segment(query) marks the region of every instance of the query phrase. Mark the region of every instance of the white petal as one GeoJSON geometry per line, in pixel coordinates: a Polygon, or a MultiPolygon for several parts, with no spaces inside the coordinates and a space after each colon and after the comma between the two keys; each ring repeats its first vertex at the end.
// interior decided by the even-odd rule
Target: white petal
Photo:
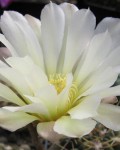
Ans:
{"type": "Polygon", "coordinates": [[[99,34],[94,36],[91,41],[87,52],[86,51],[86,55],[83,65],[79,67],[79,63],[75,73],[75,78],[76,82],[80,83],[82,81],[93,71],[96,69],[98,69],[99,66],[102,62],[108,55],[111,49],[111,43],[112,43],[110,35],[107,31],[105,33],[99,34]]]}
{"type": "Polygon", "coordinates": [[[49,73],[55,73],[57,65],[57,63],[58,59],[62,44],[63,36],[64,34],[65,18],[64,14],[61,8],[57,5],[53,3],[49,3],[51,4],[46,5],[42,11],[41,16],[41,28],[42,40],[42,44],[44,52],[45,62],[48,74],[49,73]]]}
{"type": "Polygon", "coordinates": [[[64,111],[68,110],[70,106],[69,93],[70,88],[72,85],[73,78],[72,74],[68,74],[67,77],[66,86],[63,90],[58,96],[58,100],[57,107],[58,113],[64,113],[64,111]]]}
{"type": "Polygon", "coordinates": [[[40,20],[30,15],[26,14],[25,17],[27,20],[29,24],[33,30],[37,37],[40,42],[41,42],[41,24],[40,20]]]}
{"type": "Polygon", "coordinates": [[[64,62],[63,71],[64,73],[68,72],[72,72],[71,71],[75,63],[81,54],[82,52],[87,46],[93,34],[93,33],[95,26],[95,18],[92,12],[88,9],[83,9],[78,11],[73,15],[70,26],[68,30],[68,34],[66,46],[65,58],[64,62]]]}
{"type": "Polygon", "coordinates": [[[54,123],[52,120],[51,122],[47,122],[39,123],[37,126],[37,131],[39,135],[48,140],[54,142],[56,142],[64,136],[57,133],[53,130],[54,123]]]}
{"type": "Polygon", "coordinates": [[[119,131],[120,129],[120,107],[118,106],[117,106],[110,104],[106,104],[102,103],[99,107],[98,111],[98,115],[95,117],[93,118],[96,120],[101,123],[108,128],[113,129],[111,130],[119,131]]]}
{"type": "Polygon", "coordinates": [[[63,11],[65,15],[65,31],[67,34],[69,26],[71,22],[71,18],[72,19],[74,14],[75,14],[76,11],[78,11],[78,9],[75,5],[68,3],[62,3],[59,5],[63,11]]]}
{"type": "MultiPolygon", "coordinates": [[[[9,88],[5,85],[0,83],[0,97],[4,98],[4,101],[11,102],[13,103],[21,106],[25,104],[17,95],[18,94],[16,94],[9,88]]],[[[1,102],[1,98],[0,100],[1,102]]]]}
{"type": "Polygon", "coordinates": [[[79,120],[75,119],[71,119],[71,118],[67,116],[63,116],[65,117],[62,117],[56,121],[54,127],[54,131],[60,134],[62,134],[69,137],[77,137],[79,138],[89,133],[95,128],[96,122],[90,119],[79,120]]]}
{"type": "Polygon", "coordinates": [[[66,43],[68,34],[68,29],[70,25],[71,21],[72,18],[75,12],[79,10],[78,9],[75,5],[68,3],[63,3],[59,5],[63,11],[65,15],[65,24],[64,35],[62,47],[59,58],[59,60],[57,68],[58,72],[61,72],[63,67],[64,60],[66,47],[66,43]]]}
{"type": "Polygon", "coordinates": [[[27,56],[23,58],[15,57],[11,57],[7,59],[6,60],[6,61],[10,66],[18,71],[24,75],[26,81],[33,91],[34,92],[42,87],[46,86],[48,84],[48,80],[47,77],[41,68],[40,68],[36,65],[34,63],[30,57],[27,56]]]}
{"type": "Polygon", "coordinates": [[[47,86],[42,88],[36,92],[35,96],[39,98],[45,105],[47,107],[50,114],[50,115],[54,117],[55,115],[56,117],[57,109],[57,103],[58,99],[56,89],[55,90],[54,86],[50,85],[47,86]]]}
{"type": "Polygon", "coordinates": [[[103,91],[96,93],[99,94],[100,97],[103,98],[115,96],[120,96],[120,85],[112,87],[111,87],[103,90],[103,91]]]}
{"type": "Polygon", "coordinates": [[[5,37],[3,34],[0,34],[0,41],[8,48],[12,55],[13,56],[17,56],[18,55],[16,51],[12,45],[10,43],[5,37]]]}
{"type": "Polygon", "coordinates": [[[18,111],[22,111],[32,113],[36,113],[42,115],[46,115],[44,116],[48,115],[48,111],[45,105],[44,104],[39,102],[40,103],[35,103],[23,106],[18,109],[18,111]]]}
{"type": "Polygon", "coordinates": [[[15,70],[16,69],[10,68],[0,68],[0,75],[1,75],[0,77],[2,80],[3,81],[9,85],[11,86],[18,91],[23,94],[30,95],[32,94],[32,92],[23,75],[15,70]]]}
{"type": "Polygon", "coordinates": [[[111,35],[113,43],[112,46],[112,48],[118,47],[116,46],[120,45],[119,43],[120,39],[120,19],[117,18],[107,17],[103,19],[98,25],[95,31],[95,34],[102,33],[106,31],[107,29],[108,31],[111,35]]]}
{"type": "Polygon", "coordinates": [[[3,108],[13,112],[17,112],[21,111],[19,112],[33,113],[38,115],[39,116],[38,119],[40,116],[40,119],[50,119],[49,116],[49,115],[48,111],[46,107],[43,103],[39,101],[38,103],[35,103],[23,106],[19,107],[6,106],[4,107],[3,108]]]}
{"type": "Polygon", "coordinates": [[[111,51],[111,52],[104,61],[102,65],[104,68],[108,66],[116,67],[116,66],[120,65],[120,61],[119,57],[120,53],[120,45],[119,47],[111,51]]]}
{"type": "Polygon", "coordinates": [[[80,87],[79,92],[84,92],[79,96],[84,96],[98,92],[104,89],[108,88],[114,84],[117,79],[118,75],[119,74],[115,72],[114,69],[110,68],[107,68],[103,70],[100,69],[99,71],[99,69],[95,72],[92,73],[88,79],[88,81],[84,82],[83,86],[81,85],[80,84],[81,89],[80,87]]]}
{"type": "Polygon", "coordinates": [[[98,97],[96,96],[93,96],[89,97],[83,98],[81,102],[76,106],[71,109],[70,109],[68,113],[70,114],[72,119],[83,119],[95,116],[97,114],[97,110],[99,105],[101,101],[102,100],[98,97]]]}
{"type": "Polygon", "coordinates": [[[30,35],[24,30],[23,26],[22,26],[18,23],[15,24],[17,25],[19,29],[22,33],[24,37],[23,36],[24,42],[25,45],[26,43],[26,47],[24,51],[24,53],[26,49],[26,54],[22,54],[22,56],[26,56],[27,55],[31,56],[31,57],[37,65],[39,65],[44,71],[44,66],[43,57],[42,50],[38,42],[38,39],[36,39],[36,36],[30,35]],[[34,37],[35,39],[35,40],[33,39],[34,37]]]}
{"type": "Polygon", "coordinates": [[[41,103],[42,102],[39,98],[34,96],[24,95],[27,99],[30,99],[28,100],[32,103],[41,103]]]}
{"type": "MultiPolygon", "coordinates": [[[[26,45],[25,47],[25,42],[23,34],[19,29],[17,26],[15,21],[13,20],[16,18],[12,18],[10,14],[10,11],[8,12],[5,11],[3,15],[2,14],[1,19],[0,26],[1,24],[1,29],[7,39],[13,46],[16,50],[18,54],[23,56],[24,55],[26,54],[26,49],[25,51],[26,45]]],[[[23,18],[22,19],[26,22],[23,18]]],[[[19,13],[15,12],[16,13],[18,14],[19,13]]],[[[17,19],[16,21],[18,21],[17,19]]]]}
{"type": "Polygon", "coordinates": [[[68,3],[63,3],[59,5],[62,9],[64,11],[65,17],[66,25],[67,27],[70,22],[75,12],[79,10],[78,9],[75,5],[68,3]]]}
{"type": "Polygon", "coordinates": [[[6,106],[2,107],[2,108],[11,112],[15,112],[21,107],[17,106],[6,106]]]}
{"type": "Polygon", "coordinates": [[[0,126],[6,129],[11,131],[15,131],[20,128],[21,128],[34,121],[38,119],[37,118],[33,116],[27,114],[23,112],[12,112],[4,109],[0,109],[0,126]]]}
{"type": "Polygon", "coordinates": [[[9,12],[4,12],[4,13],[1,17],[1,21],[0,23],[2,32],[3,32],[5,36],[8,40],[12,44],[19,56],[24,56],[28,54],[34,59],[34,61],[44,69],[43,57],[41,48],[39,44],[38,40],[35,35],[33,31],[29,25],[26,19],[22,15],[17,12],[11,11],[7,11],[9,12]]]}
{"type": "Polygon", "coordinates": [[[35,65],[34,64],[32,60],[29,56],[25,56],[25,57],[20,58],[22,57],[10,57],[4,60],[10,65],[10,66],[23,74],[25,74],[25,75],[29,73],[32,68],[33,70],[33,66],[37,66],[35,65]]]}
{"type": "Polygon", "coordinates": [[[9,66],[3,61],[5,60],[1,61],[3,60],[0,60],[0,68],[8,68],[9,66]]]}

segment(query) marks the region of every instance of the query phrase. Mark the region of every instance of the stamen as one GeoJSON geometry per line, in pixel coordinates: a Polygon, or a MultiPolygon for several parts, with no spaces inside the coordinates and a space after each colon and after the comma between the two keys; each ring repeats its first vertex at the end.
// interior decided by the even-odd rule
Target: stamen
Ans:
{"type": "Polygon", "coordinates": [[[49,82],[53,85],[54,85],[55,88],[58,94],[65,88],[66,84],[66,76],[62,74],[52,74],[54,75],[50,75],[49,78],[49,82]]]}
{"type": "MultiPolygon", "coordinates": [[[[67,82],[66,75],[60,74],[53,74],[49,76],[49,80],[50,84],[54,85],[55,88],[57,92],[57,94],[61,93],[64,88],[65,88],[67,83],[65,82],[67,82]]],[[[71,106],[72,102],[73,103],[77,96],[78,92],[78,88],[76,83],[74,82],[73,81],[71,88],[70,86],[68,98],[71,106]]]]}
{"type": "Polygon", "coordinates": [[[69,98],[71,102],[73,102],[77,96],[78,92],[78,89],[75,83],[73,83],[69,91],[69,98]]]}

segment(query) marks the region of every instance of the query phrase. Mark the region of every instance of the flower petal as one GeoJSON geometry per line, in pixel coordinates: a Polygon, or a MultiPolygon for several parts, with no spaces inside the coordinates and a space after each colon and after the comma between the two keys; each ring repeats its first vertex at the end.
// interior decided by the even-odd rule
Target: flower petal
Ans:
{"type": "Polygon", "coordinates": [[[21,128],[34,121],[38,119],[37,118],[33,116],[27,114],[23,112],[12,112],[1,108],[0,111],[0,126],[6,129],[11,131],[15,131],[20,128],[21,128]]]}
{"type": "Polygon", "coordinates": [[[57,133],[53,130],[54,123],[52,120],[51,122],[47,122],[39,123],[37,126],[37,131],[39,135],[48,140],[54,142],[56,142],[64,136],[57,133]]]}
{"type": "Polygon", "coordinates": [[[66,26],[68,26],[69,22],[70,23],[73,16],[76,11],[78,11],[78,9],[75,5],[68,3],[65,2],[59,5],[62,9],[65,15],[66,26]]]}
{"type": "Polygon", "coordinates": [[[3,15],[2,14],[1,19],[0,26],[1,24],[1,29],[5,36],[15,49],[19,56],[24,56],[28,54],[32,57],[34,61],[44,69],[43,55],[42,52],[40,45],[37,38],[28,23],[24,16],[23,17],[20,13],[13,11],[5,11],[3,15]]]}
{"type": "Polygon", "coordinates": [[[30,105],[25,105],[20,107],[16,107],[15,105],[15,107],[11,106],[7,106],[3,107],[3,108],[13,112],[18,112],[21,111],[19,112],[33,113],[37,114],[39,117],[37,118],[44,119],[42,120],[43,122],[45,118],[46,119],[50,119],[49,116],[49,115],[48,111],[46,107],[43,103],[39,101],[38,103],[28,104],[30,105]]]}
{"type": "Polygon", "coordinates": [[[24,95],[28,100],[29,98],[30,103],[41,103],[42,102],[39,98],[34,96],[24,95]]]}
{"type": "Polygon", "coordinates": [[[2,60],[4,61],[0,60],[0,68],[8,68],[9,66],[4,62],[6,61],[2,60]]]}
{"type": "Polygon", "coordinates": [[[120,107],[118,106],[114,106],[116,105],[102,103],[99,107],[98,110],[98,114],[95,118],[94,116],[94,119],[101,123],[108,128],[113,129],[111,130],[119,131],[120,129],[120,107]]]}
{"type": "Polygon", "coordinates": [[[11,86],[18,91],[23,94],[30,95],[32,94],[32,92],[25,79],[22,74],[16,71],[15,69],[11,68],[0,68],[0,73],[1,77],[0,77],[2,80],[3,81],[6,83],[11,86]]]}
{"type": "Polygon", "coordinates": [[[95,25],[95,17],[91,11],[86,9],[82,9],[82,10],[77,11],[73,16],[71,20],[71,22],[70,26],[68,30],[68,35],[67,39],[66,48],[65,56],[63,70],[64,73],[69,72],[71,72],[74,65],[84,49],[86,48],[89,43],[94,31],[95,25]]]}
{"type": "Polygon", "coordinates": [[[68,29],[70,25],[71,21],[72,18],[75,12],[79,10],[78,9],[75,5],[68,3],[63,3],[59,5],[63,11],[65,16],[65,24],[64,35],[62,47],[59,58],[59,60],[57,68],[58,72],[61,72],[63,67],[64,59],[65,51],[66,47],[66,43],[68,34],[68,29]]]}
{"type": "Polygon", "coordinates": [[[88,96],[90,97],[83,98],[79,104],[68,111],[68,112],[71,116],[72,119],[83,119],[95,116],[97,114],[97,110],[100,104],[101,100],[98,96],[90,96],[92,97],[88,96]]]}
{"type": "Polygon", "coordinates": [[[62,92],[58,95],[58,99],[57,108],[58,113],[64,113],[65,110],[66,112],[67,108],[68,110],[70,106],[69,93],[70,88],[72,85],[73,78],[72,74],[68,74],[67,76],[66,87],[62,90],[64,91],[60,91],[62,92]]]}
{"type": "Polygon", "coordinates": [[[48,80],[46,75],[41,68],[40,68],[36,65],[34,63],[30,57],[28,56],[22,58],[16,57],[11,57],[7,59],[6,60],[6,61],[11,67],[15,69],[21,73],[22,73],[25,78],[26,81],[33,91],[34,93],[37,89],[41,89],[39,88],[46,86],[48,84],[48,80]]]}
{"type": "Polygon", "coordinates": [[[118,46],[119,46],[120,36],[120,19],[117,18],[107,17],[103,19],[97,26],[96,31],[95,29],[95,34],[102,33],[106,31],[107,29],[110,34],[112,38],[113,44],[112,43],[112,48],[114,48],[118,46]]]}
{"type": "MultiPolygon", "coordinates": [[[[5,85],[0,83],[0,97],[4,98],[4,101],[2,98],[3,101],[12,102],[13,103],[21,106],[25,104],[17,95],[18,94],[16,94],[9,88],[5,85]]],[[[1,102],[1,98],[0,100],[1,102]]]]}
{"type": "Polygon", "coordinates": [[[50,85],[49,83],[49,85],[42,88],[36,92],[35,96],[39,98],[45,105],[48,109],[50,115],[54,117],[55,115],[56,117],[57,109],[57,103],[58,99],[56,90],[53,85],[50,85]]]}
{"type": "Polygon", "coordinates": [[[3,34],[0,34],[0,40],[9,50],[12,56],[18,56],[17,52],[16,51],[9,41],[7,40],[3,34]]]}
{"type": "Polygon", "coordinates": [[[110,52],[110,53],[104,61],[102,65],[104,68],[109,67],[107,66],[115,67],[120,65],[120,61],[119,57],[120,53],[120,46],[116,48],[110,52]]]}
{"type": "Polygon", "coordinates": [[[51,4],[46,5],[42,11],[41,14],[41,28],[42,40],[42,44],[44,52],[45,62],[46,68],[48,73],[53,74],[51,73],[55,73],[57,65],[57,63],[58,59],[62,44],[63,36],[64,34],[65,18],[64,14],[61,8],[57,5],[51,2],[49,3],[51,4]]]}
{"type": "Polygon", "coordinates": [[[30,112],[31,113],[36,113],[44,115],[48,115],[48,111],[46,107],[44,106],[46,105],[43,105],[43,103],[38,102],[40,103],[35,103],[23,106],[18,109],[18,111],[30,112]]]}
{"type": "Polygon", "coordinates": [[[79,96],[85,96],[91,94],[93,94],[102,90],[108,88],[114,84],[117,79],[118,75],[113,68],[109,67],[110,68],[107,68],[103,70],[104,69],[100,70],[102,69],[99,70],[99,69],[95,72],[93,72],[93,74],[89,76],[88,81],[82,83],[84,84],[78,86],[82,87],[79,90],[80,94],[81,92],[83,93],[79,96]]]}
{"type": "Polygon", "coordinates": [[[10,66],[21,73],[26,75],[27,74],[29,73],[32,68],[33,70],[33,66],[37,66],[35,65],[34,64],[32,60],[29,56],[25,56],[25,57],[20,58],[22,57],[10,57],[4,60],[8,63],[6,64],[10,64],[8,65],[10,66]]]}
{"type": "Polygon", "coordinates": [[[2,107],[2,108],[11,112],[15,112],[21,107],[17,106],[6,106],[2,107]]]}
{"type": "Polygon", "coordinates": [[[90,75],[90,73],[96,69],[98,69],[98,67],[102,62],[108,55],[111,49],[111,43],[112,43],[110,35],[108,32],[104,32],[106,33],[99,34],[94,36],[91,41],[89,47],[88,51],[86,52],[86,56],[84,62],[82,66],[78,64],[78,66],[75,73],[75,81],[79,83],[83,82],[84,79],[89,75],[90,75]]]}
{"type": "Polygon", "coordinates": [[[64,116],[62,117],[56,121],[54,127],[54,131],[60,134],[62,134],[66,136],[73,137],[81,137],[89,133],[95,128],[96,122],[90,119],[79,120],[75,119],[71,119],[71,118],[67,116],[64,116]]]}
{"type": "Polygon", "coordinates": [[[26,14],[25,17],[27,20],[29,24],[33,30],[39,41],[40,43],[41,41],[41,24],[40,20],[30,15],[26,14]]]}
{"type": "Polygon", "coordinates": [[[97,93],[95,94],[99,94],[100,97],[103,98],[115,96],[120,96],[120,85],[112,87],[102,90],[103,91],[97,93]]]}

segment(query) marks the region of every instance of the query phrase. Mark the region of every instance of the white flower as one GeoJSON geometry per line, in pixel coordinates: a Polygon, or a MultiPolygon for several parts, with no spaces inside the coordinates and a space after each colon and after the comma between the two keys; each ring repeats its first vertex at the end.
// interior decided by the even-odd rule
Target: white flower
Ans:
{"type": "Polygon", "coordinates": [[[7,65],[1,61],[0,76],[1,83],[0,84],[0,96],[2,100],[10,102],[15,105],[0,108],[0,126],[9,130],[14,131],[34,121],[37,121],[37,130],[40,135],[50,140],[56,137],[58,134],[70,137],[81,137],[91,132],[98,121],[107,127],[116,131],[120,130],[120,107],[112,104],[108,104],[109,100],[101,100],[104,98],[112,97],[120,95],[120,86],[112,87],[118,76],[120,61],[120,20],[113,18],[106,18],[101,21],[95,29],[96,22],[95,21],[95,17],[89,9],[83,9],[79,10],[75,5],[65,3],[58,5],[51,3],[44,7],[41,14],[41,22],[30,15],[23,16],[17,12],[11,11],[5,12],[1,17],[0,26],[4,35],[0,34],[0,40],[10,51],[13,56],[6,59],[7,65]]]}

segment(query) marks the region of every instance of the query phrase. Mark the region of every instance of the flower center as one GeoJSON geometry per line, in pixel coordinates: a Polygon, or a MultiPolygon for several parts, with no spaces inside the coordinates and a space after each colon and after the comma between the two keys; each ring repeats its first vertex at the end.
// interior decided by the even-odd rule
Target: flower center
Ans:
{"type": "Polygon", "coordinates": [[[53,85],[54,85],[55,88],[58,94],[65,88],[66,84],[66,76],[62,74],[52,74],[54,75],[50,75],[49,78],[49,82],[53,85]]]}

